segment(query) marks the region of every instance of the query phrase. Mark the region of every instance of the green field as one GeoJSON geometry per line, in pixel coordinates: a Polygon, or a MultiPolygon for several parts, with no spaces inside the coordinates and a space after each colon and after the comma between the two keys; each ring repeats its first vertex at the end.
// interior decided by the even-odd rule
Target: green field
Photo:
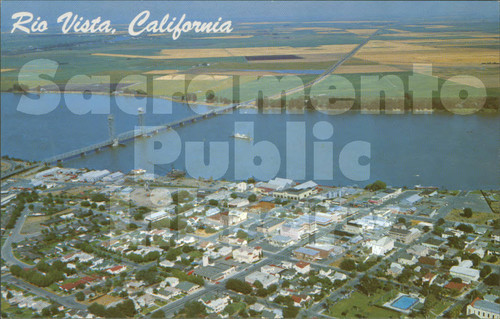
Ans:
{"type": "Polygon", "coordinates": [[[354,318],[358,316],[373,318],[399,318],[400,314],[397,312],[373,304],[373,302],[381,298],[385,294],[379,293],[369,297],[359,292],[354,292],[349,299],[342,300],[329,308],[328,315],[338,318],[354,318]]]}

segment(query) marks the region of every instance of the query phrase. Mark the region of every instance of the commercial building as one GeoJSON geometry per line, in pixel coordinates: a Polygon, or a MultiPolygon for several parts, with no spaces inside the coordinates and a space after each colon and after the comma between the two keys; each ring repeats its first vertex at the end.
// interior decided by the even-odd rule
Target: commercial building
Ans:
{"type": "Polygon", "coordinates": [[[236,261],[244,263],[252,263],[257,261],[262,258],[263,253],[262,252],[262,247],[258,246],[254,247],[243,246],[239,248],[234,250],[233,251],[233,257],[236,261]]]}
{"type": "Polygon", "coordinates": [[[313,194],[314,194],[315,190],[314,188],[302,189],[298,189],[290,188],[292,189],[288,189],[280,191],[274,191],[272,194],[273,197],[282,199],[297,200],[301,200],[306,198],[313,194]]]}
{"type": "Polygon", "coordinates": [[[372,254],[382,256],[394,248],[394,240],[388,237],[382,237],[382,238],[378,240],[374,243],[372,245],[372,254]]]}
{"type": "Polygon", "coordinates": [[[461,278],[463,282],[467,282],[468,283],[472,281],[478,281],[478,280],[480,276],[480,272],[479,270],[461,266],[454,266],[450,268],[450,275],[454,277],[461,278]]]}
{"type": "Polygon", "coordinates": [[[484,300],[481,300],[478,296],[472,303],[467,306],[467,315],[469,316],[474,315],[482,319],[500,319],[500,306],[496,303],[484,300]]]}

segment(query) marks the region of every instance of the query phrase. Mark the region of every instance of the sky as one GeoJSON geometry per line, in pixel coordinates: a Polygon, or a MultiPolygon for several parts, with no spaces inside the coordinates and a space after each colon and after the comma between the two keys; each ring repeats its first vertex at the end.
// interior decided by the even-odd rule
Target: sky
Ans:
{"type": "Polygon", "coordinates": [[[258,1],[128,1],[9,1],[1,1],[2,31],[6,32],[5,27],[10,27],[13,21],[11,17],[13,13],[20,11],[28,11],[48,21],[55,23],[57,17],[63,13],[71,11],[87,18],[93,18],[100,16],[104,19],[109,19],[115,24],[128,23],[139,13],[144,10],[151,10],[152,18],[161,19],[167,12],[172,16],[179,16],[186,12],[188,19],[206,21],[215,20],[219,17],[233,22],[282,21],[381,20],[390,20],[407,21],[416,19],[425,21],[441,19],[482,19],[494,21],[499,21],[499,3],[495,1],[258,1]]]}

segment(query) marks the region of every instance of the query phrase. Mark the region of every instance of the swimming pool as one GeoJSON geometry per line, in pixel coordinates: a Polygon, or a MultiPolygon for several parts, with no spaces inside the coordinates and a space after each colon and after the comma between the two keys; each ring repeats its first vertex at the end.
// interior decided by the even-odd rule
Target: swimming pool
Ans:
{"type": "Polygon", "coordinates": [[[418,302],[418,299],[409,297],[410,296],[401,296],[391,304],[392,307],[403,310],[407,310],[411,308],[414,304],[418,302]]]}

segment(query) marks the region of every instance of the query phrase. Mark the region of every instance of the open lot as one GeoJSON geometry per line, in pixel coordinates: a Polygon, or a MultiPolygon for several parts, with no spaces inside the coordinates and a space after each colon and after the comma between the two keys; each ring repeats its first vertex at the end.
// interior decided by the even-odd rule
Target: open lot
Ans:
{"type": "Polygon", "coordinates": [[[487,225],[487,221],[494,220],[500,218],[500,216],[496,214],[493,213],[479,212],[474,211],[472,217],[469,218],[462,216],[463,212],[463,210],[457,209],[453,209],[446,217],[446,219],[450,221],[469,223],[480,225],[487,225]]]}
{"type": "Polygon", "coordinates": [[[359,292],[355,292],[347,299],[341,300],[329,309],[329,315],[339,318],[354,318],[358,316],[362,317],[379,318],[400,318],[400,313],[374,305],[374,300],[385,300],[383,297],[384,293],[379,293],[374,296],[369,297],[359,292]]]}

